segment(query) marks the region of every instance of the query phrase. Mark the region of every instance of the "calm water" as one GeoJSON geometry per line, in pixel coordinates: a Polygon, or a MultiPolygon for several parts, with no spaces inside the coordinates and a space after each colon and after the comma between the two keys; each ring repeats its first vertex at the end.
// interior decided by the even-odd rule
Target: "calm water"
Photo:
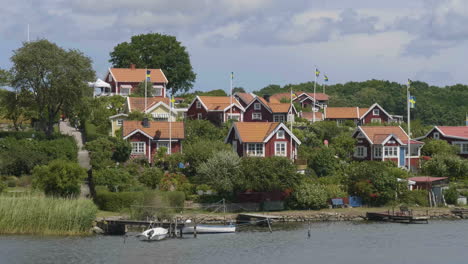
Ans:
{"type": "Polygon", "coordinates": [[[251,229],[232,234],[210,235],[199,235],[197,239],[187,236],[183,239],[172,239],[156,242],[142,242],[133,237],[129,237],[124,241],[123,237],[113,236],[101,236],[82,238],[67,238],[16,236],[0,236],[0,263],[132,263],[136,264],[151,263],[162,263],[166,264],[177,263],[279,263],[283,264],[302,263],[344,263],[348,264],[379,263],[422,263],[427,264],[438,263],[468,263],[468,221],[433,221],[427,225],[340,223],[320,223],[312,225],[311,239],[307,239],[307,225],[290,225],[284,226],[276,225],[273,234],[264,229],[251,229]]]}

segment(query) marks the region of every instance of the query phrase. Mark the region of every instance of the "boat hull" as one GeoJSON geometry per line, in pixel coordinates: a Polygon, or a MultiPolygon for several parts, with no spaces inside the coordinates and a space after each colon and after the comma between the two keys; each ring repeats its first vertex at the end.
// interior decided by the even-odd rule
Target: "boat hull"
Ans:
{"type": "MultiPolygon", "coordinates": [[[[236,227],[232,225],[226,226],[206,225],[197,225],[196,229],[198,234],[204,234],[225,233],[233,233],[236,231],[236,227]]],[[[186,226],[182,229],[182,233],[187,234],[195,233],[194,232],[194,226],[186,226]]]]}

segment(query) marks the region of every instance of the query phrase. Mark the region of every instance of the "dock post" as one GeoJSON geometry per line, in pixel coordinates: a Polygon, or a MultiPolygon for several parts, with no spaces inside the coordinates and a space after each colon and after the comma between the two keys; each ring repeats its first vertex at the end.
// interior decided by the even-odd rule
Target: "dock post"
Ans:
{"type": "Polygon", "coordinates": [[[197,223],[195,219],[194,221],[194,228],[193,235],[194,233],[194,238],[197,238],[197,223]]]}
{"type": "Polygon", "coordinates": [[[267,222],[270,233],[272,233],[272,227],[271,229],[270,219],[269,218],[265,219],[267,220],[267,222]]]}
{"type": "Polygon", "coordinates": [[[176,238],[177,238],[178,223],[177,218],[175,218],[175,224],[173,237],[176,238]]]}
{"type": "Polygon", "coordinates": [[[308,224],[308,239],[310,239],[311,235],[311,223],[309,219],[308,224]]]}

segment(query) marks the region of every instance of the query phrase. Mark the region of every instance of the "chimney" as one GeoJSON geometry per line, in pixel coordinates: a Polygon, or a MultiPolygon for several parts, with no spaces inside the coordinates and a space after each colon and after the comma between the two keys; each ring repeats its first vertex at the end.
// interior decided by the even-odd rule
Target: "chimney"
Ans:
{"type": "Polygon", "coordinates": [[[142,124],[144,128],[149,128],[150,127],[149,120],[148,118],[143,118],[142,124]]]}
{"type": "Polygon", "coordinates": [[[131,70],[135,70],[136,69],[136,65],[132,63],[131,65],[130,63],[130,68],[131,70]]]}
{"type": "Polygon", "coordinates": [[[262,96],[264,97],[263,98],[268,102],[270,102],[270,95],[266,94],[262,96]]]}

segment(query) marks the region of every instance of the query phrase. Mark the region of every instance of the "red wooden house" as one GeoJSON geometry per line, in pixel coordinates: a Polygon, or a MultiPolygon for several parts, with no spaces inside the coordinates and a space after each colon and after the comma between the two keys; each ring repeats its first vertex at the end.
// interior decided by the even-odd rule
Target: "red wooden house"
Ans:
{"type": "Polygon", "coordinates": [[[243,122],[286,122],[290,120],[290,115],[296,116],[297,112],[294,105],[286,103],[281,103],[278,101],[272,101],[268,95],[263,98],[257,96],[251,100],[250,104],[245,107],[243,122]]]}
{"type": "MultiPolygon", "coordinates": [[[[353,138],[357,140],[354,156],[355,159],[360,160],[374,160],[383,161],[390,160],[396,163],[400,167],[407,167],[408,160],[408,154],[407,154],[409,138],[405,131],[400,126],[359,126],[353,134],[353,138]]],[[[424,143],[419,141],[411,140],[410,144],[411,150],[411,155],[410,160],[412,169],[419,168],[419,162],[421,149],[424,143]]]]}
{"type": "Polygon", "coordinates": [[[459,155],[465,158],[468,158],[468,126],[436,126],[430,130],[425,136],[418,138],[420,140],[427,138],[447,141],[448,143],[459,147],[459,155]]]}
{"type": "Polygon", "coordinates": [[[287,127],[283,123],[273,122],[235,122],[230,129],[225,141],[227,143],[231,144],[235,152],[236,152],[242,157],[271,157],[273,156],[288,157],[292,159],[297,159],[297,148],[301,143],[287,127]]]}
{"type": "MultiPolygon", "coordinates": [[[[328,105],[329,97],[327,94],[321,93],[315,93],[315,96],[316,100],[314,98],[314,93],[306,92],[295,92],[293,95],[293,102],[298,103],[304,108],[308,107],[311,108],[315,101],[316,101],[316,108],[323,108],[327,106],[328,105]]],[[[279,93],[271,96],[272,100],[275,100],[279,102],[283,100],[287,100],[289,101],[291,97],[291,93],[279,93]]]]}
{"type": "Polygon", "coordinates": [[[234,94],[234,97],[240,102],[243,107],[245,107],[251,103],[252,101],[256,96],[255,94],[251,93],[242,93],[238,92],[234,94]]]}
{"type": "Polygon", "coordinates": [[[147,72],[148,70],[150,73],[150,80],[147,85],[147,90],[148,96],[157,97],[166,97],[166,88],[168,81],[164,73],[161,69],[144,69],[136,68],[135,64],[131,64],[129,68],[110,68],[104,80],[111,85],[111,93],[116,95],[127,96],[131,94],[140,83],[145,81],[147,72]]]}
{"type": "Polygon", "coordinates": [[[371,107],[367,108],[353,107],[328,107],[324,108],[324,120],[329,121],[335,121],[340,124],[348,120],[353,122],[358,125],[373,123],[401,123],[400,119],[390,114],[382,107],[378,103],[374,103],[371,107]]]}
{"type": "Polygon", "coordinates": [[[144,120],[145,121],[123,121],[123,139],[128,140],[131,144],[132,148],[131,157],[136,158],[140,157],[148,159],[148,162],[152,163],[154,157],[158,150],[163,147],[167,149],[167,154],[182,152],[182,146],[181,141],[185,139],[184,124],[183,122],[160,122],[144,120]]]}
{"type": "Polygon", "coordinates": [[[230,119],[238,121],[243,121],[243,118],[245,110],[243,106],[239,102],[236,98],[228,96],[197,96],[193,101],[188,108],[186,117],[192,119],[204,120],[208,120],[215,124],[220,124],[225,122],[230,119]]]}

